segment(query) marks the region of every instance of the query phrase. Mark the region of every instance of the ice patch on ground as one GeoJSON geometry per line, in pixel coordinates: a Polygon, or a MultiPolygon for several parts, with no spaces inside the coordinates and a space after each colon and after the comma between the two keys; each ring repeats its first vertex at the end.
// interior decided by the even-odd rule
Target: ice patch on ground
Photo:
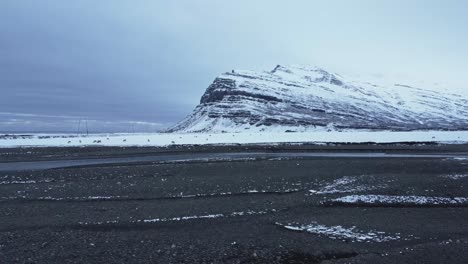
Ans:
{"type": "Polygon", "coordinates": [[[381,195],[351,195],[347,196],[330,200],[331,204],[365,204],[388,205],[468,205],[468,198],[460,197],[451,198],[447,197],[437,197],[415,196],[403,196],[381,195]]]}
{"type": "MultiPolygon", "coordinates": [[[[337,226],[328,226],[322,225],[315,222],[311,224],[305,225],[293,224],[289,224],[285,225],[277,223],[279,225],[289,230],[296,231],[302,231],[314,234],[325,236],[331,239],[335,239],[347,241],[360,242],[385,242],[401,240],[402,239],[399,234],[391,235],[387,234],[384,232],[373,231],[365,232],[359,230],[354,226],[347,228],[339,225],[337,226]]],[[[409,240],[409,238],[405,238],[404,240],[409,240]]]]}

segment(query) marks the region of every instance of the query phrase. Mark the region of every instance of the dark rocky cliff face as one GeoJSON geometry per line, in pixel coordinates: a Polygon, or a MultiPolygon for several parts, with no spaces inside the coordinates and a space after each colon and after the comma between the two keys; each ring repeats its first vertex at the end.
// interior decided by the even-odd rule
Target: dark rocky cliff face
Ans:
{"type": "Polygon", "coordinates": [[[224,100],[230,100],[244,98],[257,99],[261,100],[281,102],[281,100],[273,96],[263,95],[263,94],[237,89],[235,81],[228,79],[216,78],[213,83],[209,87],[205,93],[200,100],[200,104],[206,104],[220,102],[224,100]]]}
{"type": "Polygon", "coordinates": [[[259,73],[244,71],[235,71],[221,75],[209,86],[192,114],[168,130],[172,132],[200,132],[285,131],[320,131],[352,129],[405,130],[468,130],[468,98],[453,94],[443,95],[433,91],[397,84],[390,87],[386,87],[364,82],[348,80],[337,74],[330,73],[320,68],[294,66],[290,67],[278,66],[271,71],[259,73]]]}

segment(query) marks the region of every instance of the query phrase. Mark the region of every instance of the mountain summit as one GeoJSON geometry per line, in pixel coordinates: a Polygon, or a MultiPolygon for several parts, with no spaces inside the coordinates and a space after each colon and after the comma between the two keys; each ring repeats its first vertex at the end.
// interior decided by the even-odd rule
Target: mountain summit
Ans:
{"type": "Polygon", "coordinates": [[[170,128],[168,132],[241,132],[252,131],[290,132],[347,130],[396,130],[400,131],[415,130],[468,130],[468,98],[454,94],[441,94],[437,92],[400,84],[383,86],[364,81],[352,80],[317,67],[301,66],[284,66],[278,65],[271,71],[259,72],[234,70],[223,74],[216,78],[203,95],[198,106],[194,109],[193,113],[177,124],[170,128]]]}

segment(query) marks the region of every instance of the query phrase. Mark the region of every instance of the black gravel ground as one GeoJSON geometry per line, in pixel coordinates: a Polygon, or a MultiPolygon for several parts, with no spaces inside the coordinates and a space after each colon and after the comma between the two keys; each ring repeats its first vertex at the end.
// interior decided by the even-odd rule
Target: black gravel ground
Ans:
{"type": "MultiPolygon", "coordinates": [[[[30,171],[0,171],[0,263],[468,263],[468,204],[439,205],[347,206],[326,204],[332,199],[354,194],[410,195],[437,197],[468,197],[468,160],[448,158],[337,158],[331,157],[256,158],[235,161],[147,162],[100,165],[30,171]],[[298,226],[305,225],[341,226],[362,234],[381,232],[396,239],[386,242],[378,242],[374,240],[360,241],[354,238],[289,230],[284,225],[298,226]]],[[[232,146],[226,147],[200,146],[160,148],[72,148],[0,149],[0,162],[8,162],[143,156],[148,155],[214,153],[261,151],[276,152],[315,151],[456,154],[467,157],[468,149],[466,145],[361,145],[303,146],[232,146]]]]}

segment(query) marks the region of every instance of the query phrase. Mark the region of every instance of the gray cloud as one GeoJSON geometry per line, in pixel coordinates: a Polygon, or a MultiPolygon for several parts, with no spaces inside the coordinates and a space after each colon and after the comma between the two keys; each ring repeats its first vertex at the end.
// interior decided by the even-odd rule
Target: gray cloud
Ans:
{"type": "Polygon", "coordinates": [[[0,110],[11,115],[0,115],[0,131],[28,130],[33,131],[72,131],[77,119],[89,119],[96,131],[127,131],[129,124],[139,122],[142,131],[166,126],[179,120],[191,111],[206,88],[219,73],[235,68],[262,70],[271,68],[278,64],[316,64],[339,72],[372,73],[380,78],[423,79],[454,91],[466,91],[468,64],[464,58],[468,57],[468,36],[465,26],[468,22],[464,12],[468,6],[464,1],[446,3],[417,0],[410,3],[402,0],[376,2],[369,0],[352,1],[293,1],[203,1],[160,1],[88,0],[72,1],[50,0],[5,0],[0,2],[0,110]],[[23,113],[29,113],[40,117],[17,116],[23,113]]]}

